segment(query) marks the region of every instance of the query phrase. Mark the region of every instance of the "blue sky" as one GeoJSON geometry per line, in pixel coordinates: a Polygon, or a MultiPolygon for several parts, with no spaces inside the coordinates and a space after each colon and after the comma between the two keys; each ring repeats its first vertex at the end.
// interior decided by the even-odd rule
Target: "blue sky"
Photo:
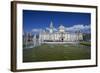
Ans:
{"type": "Polygon", "coordinates": [[[83,30],[85,30],[85,32],[89,32],[90,30],[91,18],[91,14],[89,13],[83,13],[69,12],[62,12],[48,11],[42,11],[28,10],[23,10],[23,28],[24,32],[29,32],[33,30],[37,31],[36,30],[49,28],[51,22],[52,20],[55,29],[56,29],[61,25],[65,26],[67,28],[65,29],[72,30],[73,30],[78,27],[79,28],[83,30]]]}

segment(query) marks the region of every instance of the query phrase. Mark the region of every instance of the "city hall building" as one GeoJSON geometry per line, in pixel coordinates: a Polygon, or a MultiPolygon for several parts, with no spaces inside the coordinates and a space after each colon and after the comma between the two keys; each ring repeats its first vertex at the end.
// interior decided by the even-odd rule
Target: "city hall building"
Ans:
{"type": "Polygon", "coordinates": [[[52,21],[50,24],[49,31],[44,31],[40,32],[37,34],[32,34],[32,32],[25,34],[27,33],[24,33],[23,38],[23,45],[27,47],[31,47],[29,46],[33,47],[38,46],[45,43],[46,44],[62,44],[65,43],[63,44],[68,43],[78,43],[78,42],[83,40],[83,35],[80,31],[76,31],[70,32],[65,30],[67,29],[64,28],[67,28],[62,25],[59,26],[57,30],[58,31],[54,31],[54,27],[52,21]]]}
{"type": "Polygon", "coordinates": [[[49,32],[47,32],[45,31],[40,33],[39,35],[39,39],[43,42],[74,42],[78,41],[83,40],[83,36],[81,32],[80,31],[74,32],[72,32],[66,31],[64,26],[62,25],[61,24],[58,28],[58,32],[57,30],[55,33],[54,28],[52,21],[49,28],[49,32]]]}

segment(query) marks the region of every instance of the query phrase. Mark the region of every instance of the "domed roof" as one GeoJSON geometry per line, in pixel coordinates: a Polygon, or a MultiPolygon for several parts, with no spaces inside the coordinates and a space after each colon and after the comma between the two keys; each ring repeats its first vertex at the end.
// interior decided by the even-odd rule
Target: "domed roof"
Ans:
{"type": "Polygon", "coordinates": [[[59,28],[59,32],[65,32],[65,27],[62,25],[60,25],[59,28]]]}
{"type": "Polygon", "coordinates": [[[61,26],[60,24],[59,29],[65,29],[65,28],[62,24],[61,26]]]}

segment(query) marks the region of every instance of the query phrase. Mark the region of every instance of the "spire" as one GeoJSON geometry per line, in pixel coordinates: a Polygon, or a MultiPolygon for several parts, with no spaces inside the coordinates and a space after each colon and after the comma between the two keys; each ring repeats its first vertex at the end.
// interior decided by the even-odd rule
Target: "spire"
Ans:
{"type": "Polygon", "coordinates": [[[53,24],[51,20],[50,27],[50,31],[48,32],[53,33],[53,24]]]}
{"type": "Polygon", "coordinates": [[[51,20],[50,27],[51,30],[53,28],[53,24],[51,20]]]}

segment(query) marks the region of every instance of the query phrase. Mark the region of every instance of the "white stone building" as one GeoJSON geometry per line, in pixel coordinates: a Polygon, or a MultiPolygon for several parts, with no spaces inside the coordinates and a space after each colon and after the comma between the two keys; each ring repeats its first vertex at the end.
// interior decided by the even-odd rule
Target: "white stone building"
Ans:
{"type": "Polygon", "coordinates": [[[54,29],[53,23],[51,22],[49,30],[49,32],[47,32],[45,31],[40,33],[39,35],[39,39],[43,42],[74,42],[78,41],[83,40],[83,36],[81,32],[77,31],[78,32],[71,32],[65,31],[65,27],[62,25],[59,26],[58,31],[55,32],[54,29]]]}
{"type": "Polygon", "coordinates": [[[26,48],[32,47],[30,48],[38,46],[45,43],[49,44],[47,43],[52,44],[53,44],[60,43],[58,44],[69,43],[78,43],[78,42],[83,40],[83,34],[82,33],[78,31],[76,32],[77,31],[73,32],[70,32],[65,30],[66,27],[62,26],[64,25],[60,25],[57,31],[54,31],[54,27],[52,21],[49,28],[49,31],[43,31],[37,34],[32,35],[32,32],[24,34],[23,37],[23,46],[26,48]]]}

